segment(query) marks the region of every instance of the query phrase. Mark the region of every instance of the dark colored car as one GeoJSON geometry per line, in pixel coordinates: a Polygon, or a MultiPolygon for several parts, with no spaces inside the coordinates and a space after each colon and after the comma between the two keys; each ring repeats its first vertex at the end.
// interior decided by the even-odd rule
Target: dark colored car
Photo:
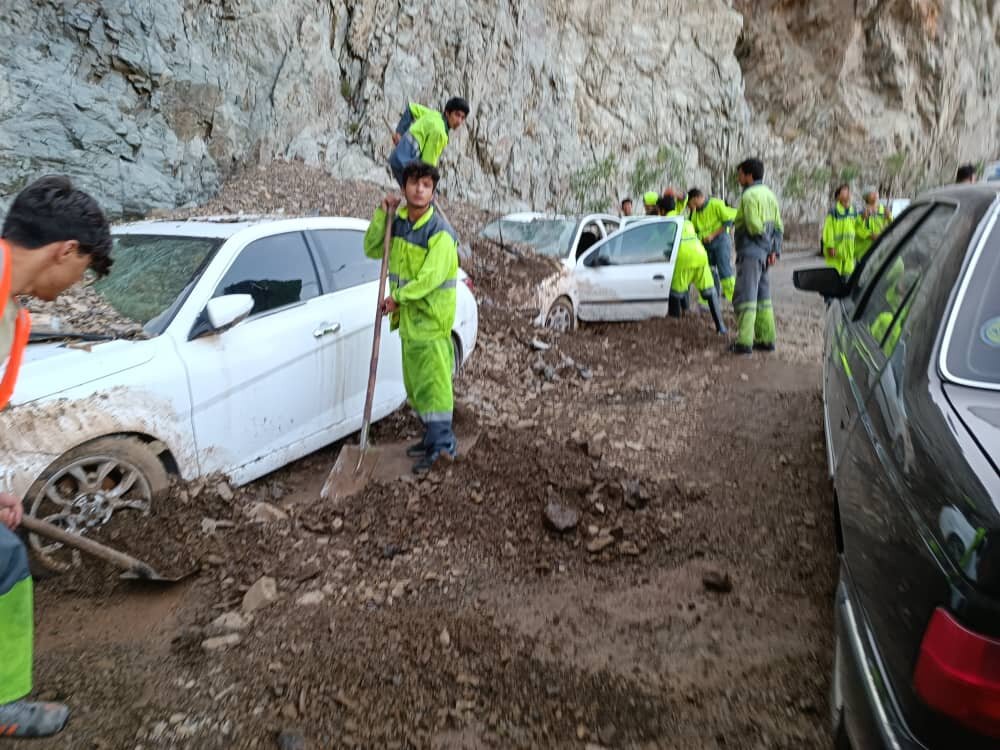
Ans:
{"type": "Polygon", "coordinates": [[[824,373],[824,409],[829,465],[835,491],[836,540],[840,557],[840,578],[836,599],[836,648],[831,700],[838,748],[972,749],[1000,747],[1000,220],[1000,184],[944,188],[919,197],[885,232],[846,282],[832,268],[798,271],[794,281],[798,288],[822,293],[828,300],[824,373]]]}

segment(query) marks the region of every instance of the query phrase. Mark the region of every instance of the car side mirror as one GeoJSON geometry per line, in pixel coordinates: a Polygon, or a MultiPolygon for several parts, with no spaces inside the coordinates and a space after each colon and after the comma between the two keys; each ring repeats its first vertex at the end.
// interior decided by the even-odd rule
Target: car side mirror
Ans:
{"type": "Polygon", "coordinates": [[[189,335],[189,341],[213,333],[218,333],[237,324],[249,316],[254,306],[254,298],[248,294],[227,294],[210,300],[201,314],[196,321],[189,335]]]}
{"type": "Polygon", "coordinates": [[[605,248],[601,248],[599,251],[591,253],[584,261],[584,265],[588,267],[608,266],[611,265],[609,254],[605,248]]]}
{"type": "Polygon", "coordinates": [[[847,297],[851,286],[844,280],[835,268],[814,268],[794,271],[793,276],[794,286],[801,291],[814,292],[821,294],[826,299],[847,297]]]}

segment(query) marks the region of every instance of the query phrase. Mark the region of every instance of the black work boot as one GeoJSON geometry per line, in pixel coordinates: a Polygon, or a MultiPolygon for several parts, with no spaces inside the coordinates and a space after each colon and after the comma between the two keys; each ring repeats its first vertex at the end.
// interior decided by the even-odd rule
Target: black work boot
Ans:
{"type": "Polygon", "coordinates": [[[682,314],[681,300],[671,294],[668,298],[668,317],[680,318],[682,314]]]}
{"type": "Polygon", "coordinates": [[[768,343],[757,343],[755,342],[753,346],[754,350],[766,352],[774,352],[776,348],[775,343],[772,342],[768,343]]]}
{"type": "Polygon", "coordinates": [[[753,350],[751,346],[734,342],[728,349],[730,353],[737,355],[751,355],[753,350]]]}
{"type": "Polygon", "coordinates": [[[407,448],[406,453],[407,457],[412,458],[420,458],[426,456],[428,449],[424,441],[422,440],[412,445],[407,448]]]}

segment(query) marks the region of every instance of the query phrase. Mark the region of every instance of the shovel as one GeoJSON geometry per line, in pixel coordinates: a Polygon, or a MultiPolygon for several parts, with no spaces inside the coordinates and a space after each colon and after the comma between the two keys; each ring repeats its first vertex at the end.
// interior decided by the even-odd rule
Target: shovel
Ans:
{"type": "Polygon", "coordinates": [[[174,577],[163,576],[146,563],[80,535],[68,532],[52,524],[29,515],[23,515],[20,526],[29,532],[42,536],[103,560],[125,571],[121,577],[125,579],[132,579],[172,584],[192,575],[195,571],[174,577]]]}
{"type": "Polygon", "coordinates": [[[367,485],[375,471],[379,459],[378,450],[369,447],[369,432],[379,355],[382,326],[382,303],[384,299],[391,243],[392,215],[387,215],[374,330],[373,343],[363,419],[358,446],[344,445],[321,490],[321,498],[336,503],[361,491],[367,485]]]}

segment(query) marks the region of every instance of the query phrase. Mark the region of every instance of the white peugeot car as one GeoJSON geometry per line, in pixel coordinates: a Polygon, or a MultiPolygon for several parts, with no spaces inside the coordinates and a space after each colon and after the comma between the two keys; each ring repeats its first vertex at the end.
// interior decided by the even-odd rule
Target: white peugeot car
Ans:
{"type": "Polygon", "coordinates": [[[560,260],[560,271],[539,285],[535,324],[561,331],[573,330],[579,321],[627,321],[666,316],[671,283],[682,231],[683,217],[639,217],[624,223],[622,218],[595,213],[579,218],[526,214],[501,218],[487,225],[481,234],[488,239],[505,244],[513,242],[529,246],[537,253],[560,260]]]}
{"type": "MultiPolygon", "coordinates": [[[[11,407],[0,414],[0,473],[13,475],[13,491],[25,499],[26,511],[77,532],[106,523],[118,509],[146,510],[174,473],[186,480],[221,472],[235,485],[246,483],[353,432],[360,428],[369,368],[380,263],[363,255],[363,236],[369,222],[352,218],[246,219],[236,217],[172,222],[151,220],[114,229],[113,273],[92,286],[121,315],[142,325],[146,339],[112,340],[83,345],[71,341],[29,345],[11,407]]],[[[384,320],[373,416],[381,419],[405,403],[400,340],[384,320]]],[[[456,320],[452,335],[457,367],[471,355],[477,338],[478,310],[468,277],[460,271],[456,320]]]]}

